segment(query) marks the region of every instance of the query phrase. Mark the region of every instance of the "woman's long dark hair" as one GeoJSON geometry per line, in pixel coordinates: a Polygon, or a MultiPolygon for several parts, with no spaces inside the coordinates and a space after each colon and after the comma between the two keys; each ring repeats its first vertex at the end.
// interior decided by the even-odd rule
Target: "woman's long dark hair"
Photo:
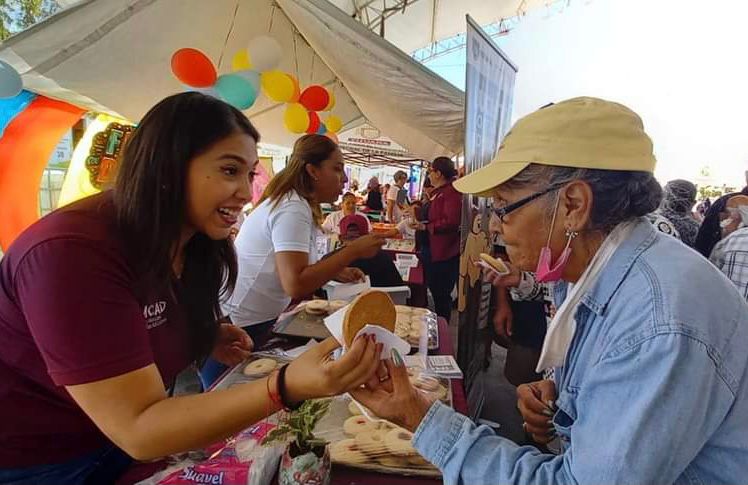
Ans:
{"type": "Polygon", "coordinates": [[[720,224],[720,213],[726,210],[727,203],[732,196],[741,195],[741,193],[730,193],[721,197],[714,202],[706,212],[698,233],[694,247],[697,251],[707,258],[709,258],[713,249],[722,238],[722,230],[720,224]]]}
{"type": "MultiPolygon", "coordinates": [[[[118,226],[126,240],[137,277],[148,287],[165,290],[175,283],[173,264],[183,228],[186,224],[187,178],[190,161],[219,141],[235,133],[244,133],[259,141],[259,133],[241,112],[218,99],[198,93],[191,92],[171,96],[158,103],[143,118],[124,149],[113,191],[118,226]]],[[[185,247],[184,267],[179,284],[174,286],[189,326],[189,343],[193,358],[199,362],[209,354],[215,342],[220,313],[220,297],[233,291],[237,275],[237,262],[233,244],[228,240],[212,240],[204,234],[196,233],[185,247]]]]}

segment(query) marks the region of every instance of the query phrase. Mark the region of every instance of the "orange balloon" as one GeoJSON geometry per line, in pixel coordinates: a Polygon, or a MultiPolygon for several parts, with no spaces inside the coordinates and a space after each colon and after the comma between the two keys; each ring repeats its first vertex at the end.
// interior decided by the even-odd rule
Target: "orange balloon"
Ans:
{"type": "Polygon", "coordinates": [[[189,48],[183,48],[176,51],[173,55],[171,61],[171,67],[174,74],[181,82],[189,86],[201,88],[214,86],[217,76],[216,70],[211,61],[206,55],[197,49],[189,48]]]}
{"type": "Polygon", "coordinates": [[[294,92],[290,101],[291,102],[298,102],[301,93],[299,81],[292,75],[291,74],[287,74],[287,75],[292,81],[294,85],[294,92]]]}

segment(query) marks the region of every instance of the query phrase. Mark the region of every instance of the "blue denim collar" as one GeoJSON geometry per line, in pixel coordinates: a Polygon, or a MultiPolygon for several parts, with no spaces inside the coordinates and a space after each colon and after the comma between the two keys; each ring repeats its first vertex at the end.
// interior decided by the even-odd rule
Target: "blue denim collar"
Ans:
{"type": "Polygon", "coordinates": [[[592,311],[603,317],[608,304],[636,261],[644,251],[653,243],[657,236],[655,228],[645,218],[639,218],[629,238],[624,241],[608,262],[594,286],[583,296],[582,303],[592,311]]]}

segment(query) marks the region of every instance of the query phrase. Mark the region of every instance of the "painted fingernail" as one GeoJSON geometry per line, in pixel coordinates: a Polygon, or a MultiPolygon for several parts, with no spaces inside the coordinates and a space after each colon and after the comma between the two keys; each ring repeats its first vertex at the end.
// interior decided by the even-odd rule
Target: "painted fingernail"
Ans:
{"type": "Polygon", "coordinates": [[[553,421],[551,420],[547,420],[547,422],[546,422],[549,427],[552,426],[553,426],[553,421]]]}
{"type": "Polygon", "coordinates": [[[555,410],[556,408],[555,402],[552,400],[548,400],[546,403],[548,407],[552,410],[555,410]]]}
{"type": "Polygon", "coordinates": [[[398,367],[402,367],[404,366],[404,362],[402,357],[397,349],[393,348],[391,350],[391,354],[392,360],[395,366],[398,367]]]}
{"type": "Polygon", "coordinates": [[[543,415],[550,417],[552,417],[554,414],[551,410],[547,409],[543,409],[542,412],[543,415]]]}

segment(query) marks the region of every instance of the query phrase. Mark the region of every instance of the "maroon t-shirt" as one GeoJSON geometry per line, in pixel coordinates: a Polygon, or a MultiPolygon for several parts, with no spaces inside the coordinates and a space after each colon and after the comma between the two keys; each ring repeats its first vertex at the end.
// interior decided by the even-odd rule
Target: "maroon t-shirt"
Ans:
{"type": "Polygon", "coordinates": [[[138,286],[128,261],[132,261],[114,224],[114,209],[110,193],[106,192],[70,205],[45,217],[26,230],[11,246],[0,263],[0,421],[0,469],[63,462],[111,444],[72,399],[64,386],[94,382],[136,370],[156,363],[166,387],[171,385],[176,375],[189,364],[186,323],[171,290],[159,291],[138,286]]]}

